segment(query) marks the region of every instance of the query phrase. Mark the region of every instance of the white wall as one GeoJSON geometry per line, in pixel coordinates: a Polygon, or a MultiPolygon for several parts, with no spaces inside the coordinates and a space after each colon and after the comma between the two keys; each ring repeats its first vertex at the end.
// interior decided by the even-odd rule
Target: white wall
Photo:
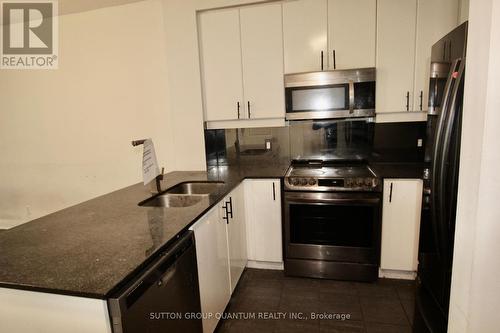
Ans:
{"type": "Polygon", "coordinates": [[[159,163],[173,170],[171,121],[169,116],[167,69],[164,26],[161,0],[150,0],[125,5],[60,16],[60,56],[59,69],[52,71],[0,70],[0,228],[6,228],[141,181],[141,147],[133,148],[130,143],[132,139],[152,137],[155,142],[159,163]]]}
{"type": "Polygon", "coordinates": [[[170,107],[172,116],[172,125],[174,140],[174,154],[175,158],[172,162],[176,170],[205,170],[205,152],[203,131],[202,91],[201,84],[196,11],[201,10],[259,2],[263,0],[254,1],[242,0],[163,0],[163,10],[165,17],[165,24],[169,80],[170,107]]]}
{"type": "Polygon", "coordinates": [[[153,137],[159,161],[168,170],[205,170],[202,100],[197,35],[196,11],[261,1],[235,0],[128,0],[83,1],[63,0],[60,4],[62,14],[60,18],[60,56],[59,69],[54,71],[0,71],[0,185],[0,229],[11,227],[64,208],[141,181],[141,147],[134,148],[129,144],[132,139],[153,137]],[[100,8],[120,4],[125,5],[100,8]]]}
{"type": "Polygon", "coordinates": [[[460,0],[459,3],[459,24],[460,24],[468,20],[469,12],[469,5],[470,1],[468,0],[460,0]]]}
{"type": "Polygon", "coordinates": [[[461,332],[480,333],[497,332],[500,325],[498,310],[500,306],[500,261],[498,257],[500,250],[500,209],[497,202],[500,197],[500,151],[498,143],[498,128],[500,124],[500,39],[500,0],[485,0],[483,1],[471,1],[469,15],[469,36],[467,60],[461,159],[455,245],[449,325],[449,333],[461,332]]]}

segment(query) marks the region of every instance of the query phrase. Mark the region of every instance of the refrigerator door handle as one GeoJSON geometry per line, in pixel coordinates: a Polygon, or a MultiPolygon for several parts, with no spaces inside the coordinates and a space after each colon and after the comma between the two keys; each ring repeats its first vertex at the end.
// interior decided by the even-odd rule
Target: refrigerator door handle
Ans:
{"type": "MultiPolygon", "coordinates": [[[[446,244],[450,241],[447,239],[448,231],[448,216],[444,202],[444,198],[445,194],[443,190],[446,185],[446,177],[448,169],[445,165],[448,159],[450,151],[450,145],[456,117],[457,103],[458,92],[465,69],[465,62],[461,60],[459,70],[451,74],[456,81],[453,86],[449,106],[449,111],[447,112],[442,144],[442,153],[438,162],[440,167],[437,180],[438,182],[439,193],[438,202],[438,213],[443,241],[446,243],[441,245],[446,249],[446,244]]],[[[451,253],[446,253],[447,256],[451,256],[451,253]]]]}
{"type": "Polygon", "coordinates": [[[453,61],[444,90],[443,101],[437,127],[433,152],[431,182],[431,215],[432,227],[434,231],[434,239],[438,256],[440,257],[444,255],[443,250],[445,247],[442,230],[441,231],[437,204],[439,200],[442,196],[439,194],[443,191],[438,186],[438,176],[442,167],[440,163],[442,151],[442,138],[447,117],[447,115],[455,79],[454,74],[459,67],[460,60],[458,59],[453,61]]]}

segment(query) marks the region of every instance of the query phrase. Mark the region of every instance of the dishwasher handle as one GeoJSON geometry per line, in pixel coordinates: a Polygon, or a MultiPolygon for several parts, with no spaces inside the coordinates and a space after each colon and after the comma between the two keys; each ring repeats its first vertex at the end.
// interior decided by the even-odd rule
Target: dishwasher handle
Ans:
{"type": "Polygon", "coordinates": [[[111,307],[118,307],[120,312],[124,312],[130,307],[151,287],[156,284],[158,288],[166,285],[175,274],[176,266],[176,261],[188,250],[194,245],[193,231],[189,231],[170,248],[161,254],[158,260],[144,271],[135,282],[124,290],[116,297],[109,300],[111,307]]]}

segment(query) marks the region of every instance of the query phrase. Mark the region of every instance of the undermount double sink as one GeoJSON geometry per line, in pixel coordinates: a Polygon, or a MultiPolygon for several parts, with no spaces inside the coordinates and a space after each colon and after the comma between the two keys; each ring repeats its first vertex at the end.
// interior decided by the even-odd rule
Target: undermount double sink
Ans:
{"type": "Polygon", "coordinates": [[[184,182],[177,185],[160,194],[140,203],[139,206],[148,207],[189,207],[195,205],[211,194],[214,193],[224,186],[224,182],[216,182],[195,181],[191,182],[184,182]]]}

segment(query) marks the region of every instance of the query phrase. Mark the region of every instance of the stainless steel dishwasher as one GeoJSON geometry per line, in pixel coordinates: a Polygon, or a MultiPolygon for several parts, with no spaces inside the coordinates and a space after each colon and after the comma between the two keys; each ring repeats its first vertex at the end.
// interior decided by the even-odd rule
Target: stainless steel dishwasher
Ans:
{"type": "Polygon", "coordinates": [[[142,272],[139,276],[108,300],[109,310],[112,321],[113,333],[139,333],[146,332],[150,333],[181,332],[185,333],[194,332],[202,332],[202,322],[198,315],[201,313],[194,234],[190,231],[162,254],[158,259],[142,272]]]}

